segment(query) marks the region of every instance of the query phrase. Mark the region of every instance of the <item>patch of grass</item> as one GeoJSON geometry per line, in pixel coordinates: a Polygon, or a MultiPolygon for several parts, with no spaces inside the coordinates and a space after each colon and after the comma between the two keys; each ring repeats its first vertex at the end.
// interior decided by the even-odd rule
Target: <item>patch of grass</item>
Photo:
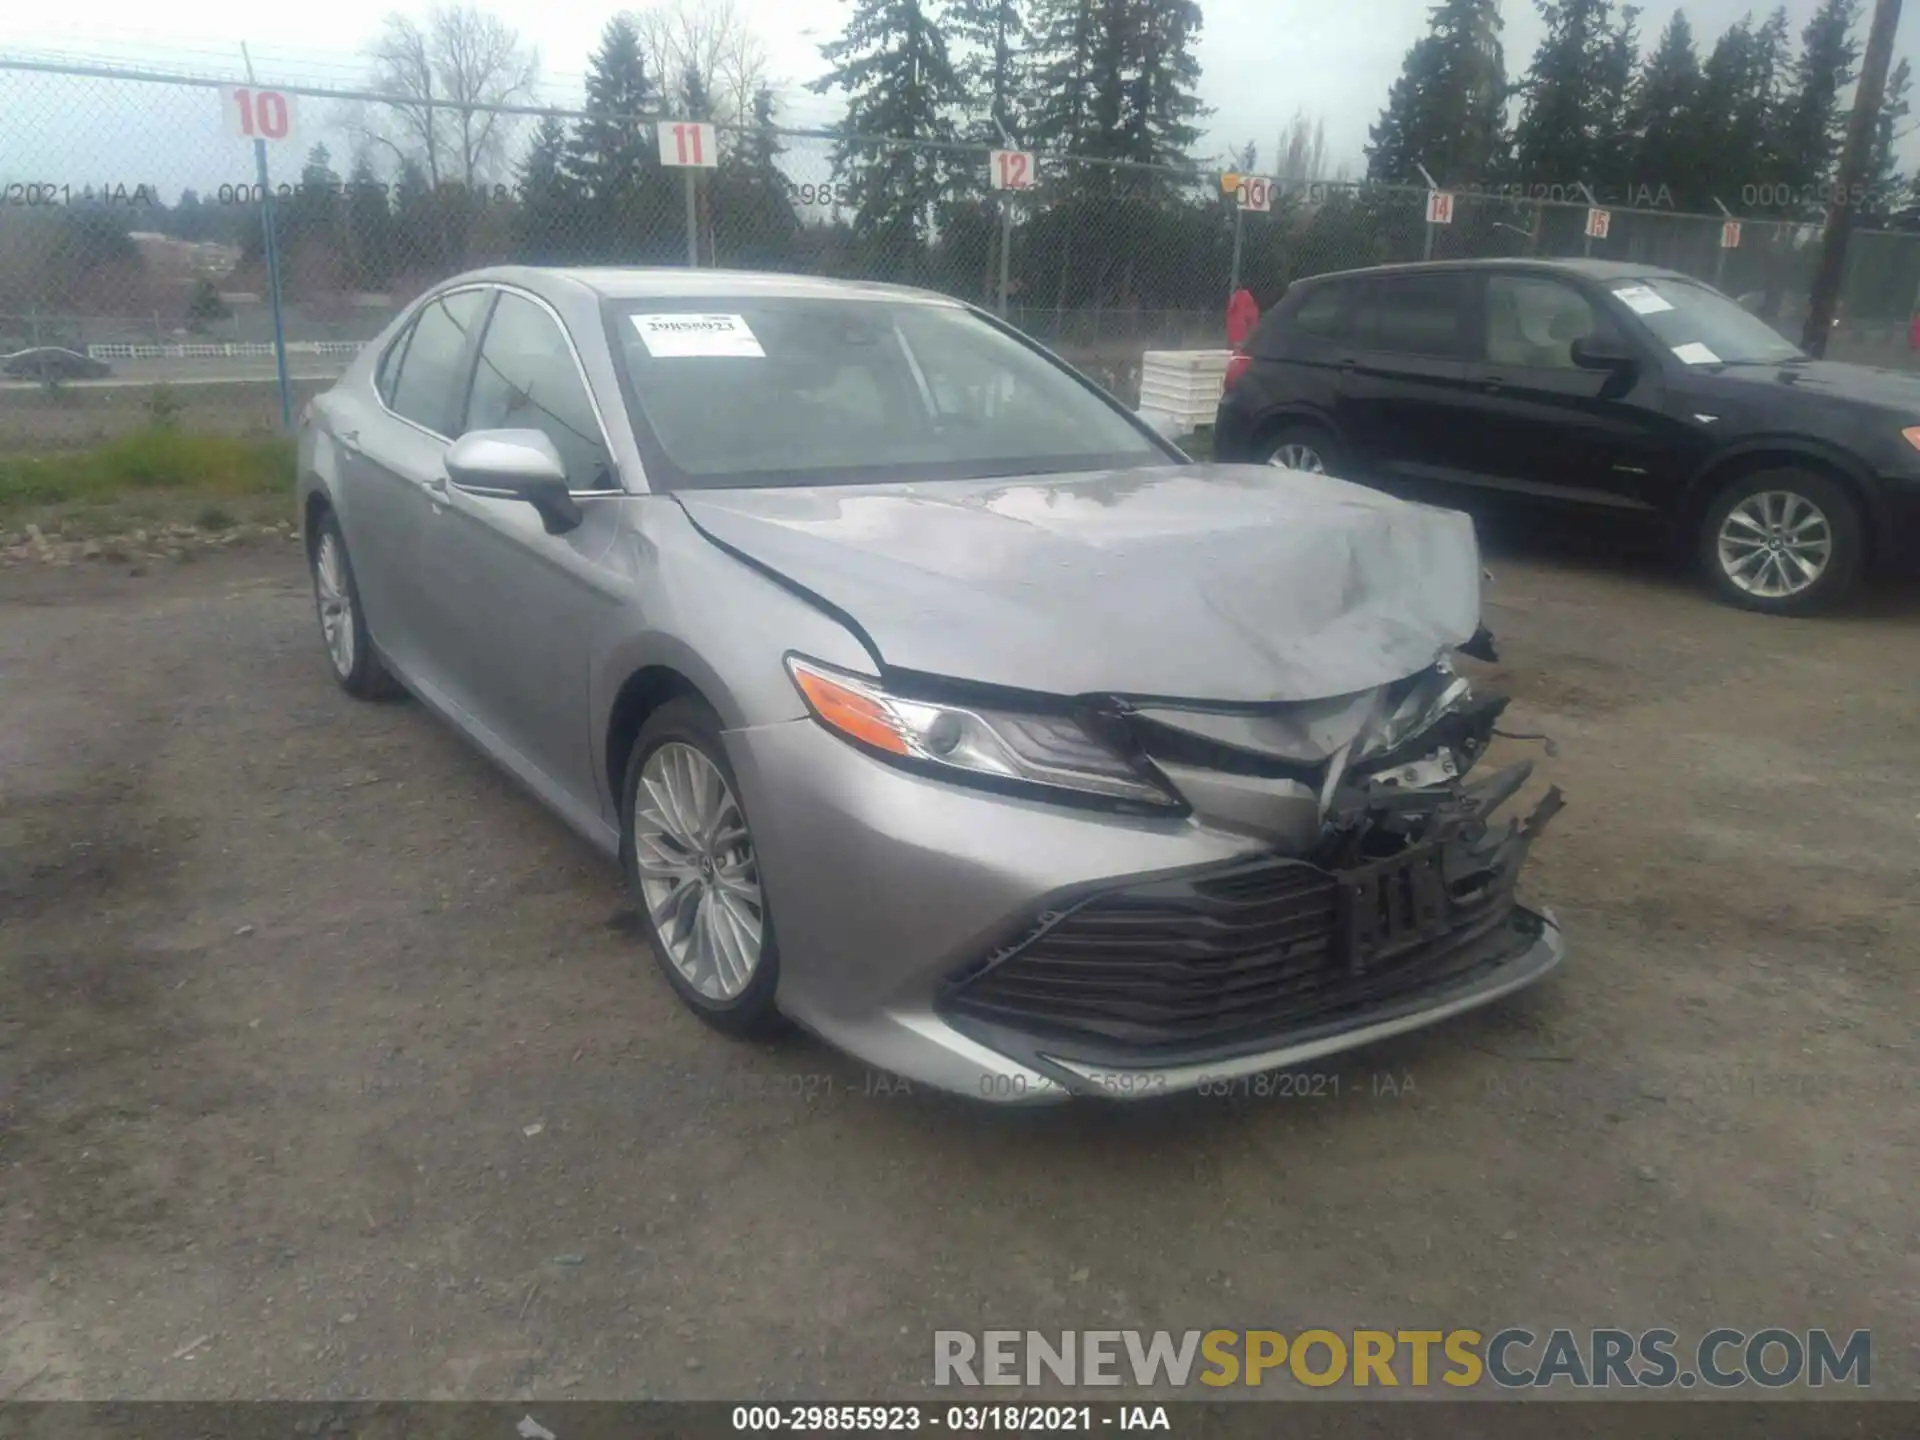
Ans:
{"type": "Polygon", "coordinates": [[[35,457],[0,453],[0,524],[12,521],[21,512],[38,507],[84,508],[119,505],[147,498],[198,498],[203,502],[274,495],[290,501],[296,476],[292,440],[188,433],[166,428],[147,428],[125,434],[96,447],[35,457]]]}
{"type": "Polygon", "coordinates": [[[195,517],[194,524],[201,530],[217,533],[230,529],[238,523],[235,517],[217,505],[208,505],[200,510],[195,517]]]}

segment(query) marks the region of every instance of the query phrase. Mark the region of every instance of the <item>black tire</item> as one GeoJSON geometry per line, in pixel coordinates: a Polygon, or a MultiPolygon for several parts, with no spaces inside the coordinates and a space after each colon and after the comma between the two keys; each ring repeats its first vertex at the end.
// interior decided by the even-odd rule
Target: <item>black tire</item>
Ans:
{"type": "Polygon", "coordinates": [[[314,590],[317,617],[335,679],[347,693],[356,698],[369,701],[393,698],[403,691],[385,667],[370,637],[345,538],[331,509],[322,511],[309,544],[309,567],[314,590]],[[338,576],[332,582],[346,601],[343,615],[327,596],[330,572],[324,558],[329,546],[338,548],[338,576]],[[342,664],[342,652],[336,645],[329,624],[329,609],[350,635],[351,648],[348,663],[342,664]]]}
{"type": "Polygon", "coordinates": [[[1252,447],[1252,463],[1266,465],[1279,465],[1278,456],[1290,447],[1305,451],[1317,461],[1318,469],[1308,466],[1296,466],[1292,468],[1344,478],[1345,457],[1337,441],[1325,428],[1311,423],[1301,422],[1284,425],[1261,436],[1252,447]]]}
{"type": "Polygon", "coordinates": [[[677,967],[650,910],[637,861],[636,822],[638,792],[648,758],[673,742],[696,750],[716,769],[730,791],[751,848],[751,830],[740,788],[725,751],[719,717],[698,697],[684,696],[665,703],[651,714],[636,738],[627,761],[621,789],[621,862],[642,928],[662,973],[687,1007],[713,1028],[739,1038],[762,1038],[777,1034],[787,1026],[776,1005],[780,958],[772,919],[761,890],[761,945],[750,979],[737,994],[725,999],[703,993],[677,967]]]}
{"type": "Polygon", "coordinates": [[[1697,538],[1697,556],[1702,569],[1719,596],[1730,604],[1759,612],[1785,616],[1808,615],[1830,610],[1844,601],[1859,583],[1864,569],[1864,534],[1860,509],[1843,483],[1810,468],[1785,467],[1758,471],[1737,478],[1717,493],[1708,507],[1697,538]],[[1771,515],[1796,518],[1809,539],[1825,538],[1828,546],[1823,568],[1804,588],[1777,594],[1761,593],[1785,571],[1800,569],[1786,553],[1776,562],[1756,561],[1761,573],[1744,584],[1737,574],[1743,556],[1756,554],[1742,543],[1747,535],[1763,539],[1752,524],[1728,523],[1737,508],[1751,520],[1756,508],[1771,515]],[[1763,499],[1772,496],[1792,497],[1796,509],[1788,510],[1785,501],[1763,499]],[[1806,505],[1818,514],[1808,529],[1806,505]],[[1723,546],[1723,530],[1734,537],[1723,546]]]}

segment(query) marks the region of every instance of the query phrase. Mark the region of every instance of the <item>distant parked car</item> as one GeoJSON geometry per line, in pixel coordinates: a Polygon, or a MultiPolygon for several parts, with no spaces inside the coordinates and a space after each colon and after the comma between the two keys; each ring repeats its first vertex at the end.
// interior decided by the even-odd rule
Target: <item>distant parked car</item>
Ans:
{"type": "Polygon", "coordinates": [[[0,372],[13,379],[56,380],[102,378],[112,374],[111,368],[106,362],[64,347],[42,346],[25,349],[0,357],[0,372]]]}
{"type": "Polygon", "coordinates": [[[1808,613],[1842,600],[1870,562],[1891,560],[1920,539],[1920,376],[1813,359],[1716,289],[1671,271],[1612,262],[1523,260],[1394,266],[1318,277],[1296,284],[1235,355],[1216,422],[1215,456],[1372,481],[1443,482],[1646,516],[1676,529],[1720,594],[1734,604],[1776,614],[1808,613]]]}

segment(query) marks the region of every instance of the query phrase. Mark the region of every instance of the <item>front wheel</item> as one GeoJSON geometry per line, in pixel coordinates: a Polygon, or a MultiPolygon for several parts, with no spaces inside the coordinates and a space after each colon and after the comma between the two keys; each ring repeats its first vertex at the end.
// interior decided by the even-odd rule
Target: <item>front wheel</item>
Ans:
{"type": "Polygon", "coordinates": [[[338,520],[329,510],[319,520],[310,555],[310,560],[317,618],[336,680],[350,695],[362,700],[385,699],[399,694],[399,687],[386,669],[370,639],[352,565],[338,520]]]}
{"type": "Polygon", "coordinates": [[[1815,471],[1790,468],[1761,471],[1727,485],[1707,511],[1699,538],[1701,566],[1721,597],[1740,607],[1778,615],[1805,615],[1828,609],[1842,601],[1858,582],[1863,568],[1863,540],[1860,510],[1841,483],[1815,471]]]}
{"type": "Polygon", "coordinates": [[[664,974],[684,1003],[709,1025],[734,1035],[759,1036],[780,1028],[775,1002],[779,964],[752,834],[724,748],[719,717],[702,701],[686,696],[661,706],[644,724],[628,760],[623,789],[623,861],[645,932],[664,974]]]}
{"type": "Polygon", "coordinates": [[[1255,462],[1278,468],[1313,474],[1337,475],[1345,468],[1337,444],[1327,432],[1313,425],[1292,425],[1277,431],[1261,440],[1255,447],[1255,462]]]}

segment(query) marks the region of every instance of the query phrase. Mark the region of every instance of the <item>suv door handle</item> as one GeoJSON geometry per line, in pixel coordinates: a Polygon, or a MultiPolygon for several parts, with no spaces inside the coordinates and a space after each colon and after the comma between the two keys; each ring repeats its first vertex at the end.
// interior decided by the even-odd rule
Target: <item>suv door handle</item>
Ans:
{"type": "Polygon", "coordinates": [[[1351,356],[1340,360],[1337,365],[1338,372],[1344,376],[1352,374],[1356,367],[1356,362],[1351,356]]]}
{"type": "Polygon", "coordinates": [[[448,479],[443,475],[434,475],[427,480],[426,487],[433,496],[444,499],[448,496],[449,488],[448,479]]]}
{"type": "Polygon", "coordinates": [[[1482,389],[1488,393],[1498,392],[1504,388],[1505,382],[1503,377],[1495,375],[1482,377],[1482,389]]]}
{"type": "Polygon", "coordinates": [[[359,431],[356,429],[340,432],[337,438],[342,447],[351,453],[358,455],[364,453],[363,449],[359,443],[359,431]]]}

